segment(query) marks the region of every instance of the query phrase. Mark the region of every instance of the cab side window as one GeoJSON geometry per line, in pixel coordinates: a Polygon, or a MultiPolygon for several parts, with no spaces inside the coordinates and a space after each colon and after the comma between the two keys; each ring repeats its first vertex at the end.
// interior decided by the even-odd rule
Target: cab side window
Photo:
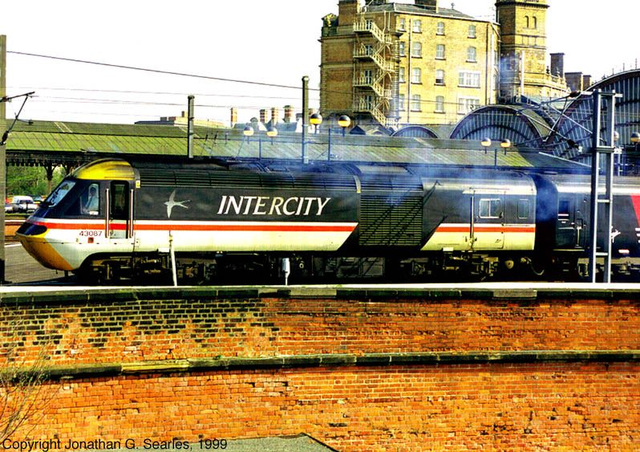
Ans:
{"type": "Polygon", "coordinates": [[[88,186],[86,190],[81,197],[82,206],[81,209],[81,213],[84,215],[99,215],[100,207],[100,197],[99,184],[93,183],[88,186]]]}
{"type": "Polygon", "coordinates": [[[112,219],[119,220],[126,220],[128,217],[128,183],[124,182],[114,182],[111,186],[111,204],[110,215],[112,219]]]}

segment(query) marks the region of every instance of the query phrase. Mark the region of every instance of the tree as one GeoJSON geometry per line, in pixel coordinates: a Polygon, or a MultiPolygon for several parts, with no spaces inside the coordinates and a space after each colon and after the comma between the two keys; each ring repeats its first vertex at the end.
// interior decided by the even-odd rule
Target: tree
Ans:
{"type": "MultiPolygon", "coordinates": [[[[45,196],[49,194],[49,183],[46,176],[46,172],[45,168],[41,167],[7,166],[7,194],[14,195],[32,195],[45,196]]],[[[57,168],[54,172],[52,187],[55,187],[61,181],[64,176],[62,168],[57,168]]]]}
{"type": "Polygon", "coordinates": [[[0,330],[0,360],[1,364],[0,377],[0,443],[14,434],[27,423],[34,425],[38,423],[44,415],[44,408],[52,398],[56,391],[54,386],[44,384],[48,376],[48,353],[50,341],[41,338],[33,342],[39,344],[40,349],[38,355],[30,359],[22,354],[25,349],[28,328],[24,328],[26,323],[16,320],[3,321],[0,330]]]}

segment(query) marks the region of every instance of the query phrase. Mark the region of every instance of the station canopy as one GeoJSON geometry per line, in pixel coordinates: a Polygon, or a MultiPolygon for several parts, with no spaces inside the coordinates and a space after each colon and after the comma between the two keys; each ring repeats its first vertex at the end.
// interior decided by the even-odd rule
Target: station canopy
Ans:
{"type": "MultiPolygon", "coordinates": [[[[7,142],[7,162],[13,165],[44,165],[59,164],[74,165],[104,157],[139,158],[187,157],[187,126],[143,125],[123,125],[36,121],[30,124],[17,122],[7,142]]],[[[582,171],[584,166],[548,155],[533,148],[501,148],[499,140],[485,150],[473,134],[467,139],[442,139],[423,137],[373,136],[309,133],[304,144],[305,159],[309,161],[370,162],[381,164],[421,164],[442,166],[493,167],[537,170],[582,171]]],[[[279,133],[274,139],[260,132],[246,138],[239,129],[194,127],[193,157],[242,160],[279,159],[302,161],[302,135],[298,133],[279,133]]]]}

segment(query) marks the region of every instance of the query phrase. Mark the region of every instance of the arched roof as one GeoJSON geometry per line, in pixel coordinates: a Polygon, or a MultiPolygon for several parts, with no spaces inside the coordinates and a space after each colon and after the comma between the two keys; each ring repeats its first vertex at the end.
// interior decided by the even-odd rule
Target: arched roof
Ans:
{"type": "Polygon", "coordinates": [[[479,141],[487,137],[493,140],[501,140],[508,139],[516,146],[520,148],[542,148],[552,126],[552,121],[545,112],[535,105],[531,104],[518,104],[514,105],[495,105],[478,108],[460,121],[451,134],[451,139],[466,139],[479,141]]]}
{"type": "Polygon", "coordinates": [[[438,138],[436,133],[430,129],[424,126],[408,126],[400,129],[393,133],[392,136],[405,137],[410,137],[433,138],[438,138]]]}
{"type": "MultiPolygon", "coordinates": [[[[640,132],[640,70],[631,70],[608,77],[593,85],[584,93],[575,98],[559,118],[550,142],[554,154],[560,156],[568,158],[577,158],[585,153],[580,153],[579,148],[588,149],[592,147],[593,111],[593,98],[589,93],[599,89],[603,93],[618,93],[623,95],[616,102],[615,129],[619,134],[618,145],[630,144],[630,137],[633,132],[640,132]]],[[[607,124],[607,112],[609,106],[605,100],[602,105],[602,131],[606,130],[607,124]]]]}

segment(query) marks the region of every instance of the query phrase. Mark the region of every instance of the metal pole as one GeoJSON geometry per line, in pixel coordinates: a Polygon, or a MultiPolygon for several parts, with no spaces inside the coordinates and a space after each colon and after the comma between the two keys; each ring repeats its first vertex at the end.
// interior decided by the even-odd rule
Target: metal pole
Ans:
{"type": "MultiPolygon", "coordinates": [[[[6,62],[7,40],[6,35],[0,35],[0,98],[4,98],[6,95],[6,62]]],[[[0,102],[0,120],[6,119],[6,106],[5,102],[0,102]]]]}
{"type": "MultiPolygon", "coordinates": [[[[6,274],[5,273],[5,212],[3,208],[0,217],[0,284],[4,284],[8,282],[5,278],[6,274]]],[[[0,195],[3,201],[6,199],[6,145],[3,141],[0,145],[0,195]]]]}
{"type": "Polygon", "coordinates": [[[589,268],[592,283],[596,283],[597,253],[597,243],[598,205],[599,167],[599,160],[600,156],[598,149],[600,142],[601,110],[601,90],[595,90],[593,94],[593,115],[592,138],[591,193],[591,197],[590,201],[591,207],[590,230],[591,236],[589,268]]]}
{"type": "MultiPolygon", "coordinates": [[[[30,92],[28,93],[10,97],[4,97],[0,98],[0,104],[4,105],[4,103],[15,98],[24,97],[23,102],[11,125],[9,127],[3,134],[0,140],[0,195],[2,196],[3,202],[6,198],[6,142],[22,111],[28,99],[35,92],[30,92]]],[[[0,284],[5,284],[9,282],[5,279],[5,213],[3,208],[0,217],[0,284]]],[[[4,120],[4,117],[0,119],[4,120]]]]}
{"type": "Polygon", "coordinates": [[[609,102],[607,112],[607,143],[608,147],[605,152],[606,165],[605,170],[605,197],[604,201],[605,211],[605,222],[604,245],[605,261],[603,282],[607,283],[611,282],[612,252],[612,236],[611,238],[613,223],[613,184],[614,168],[615,146],[615,122],[616,100],[619,95],[614,92],[607,95],[609,102]]]}
{"type": "Polygon", "coordinates": [[[193,158],[193,150],[194,128],[194,96],[189,94],[188,99],[188,111],[187,116],[188,114],[187,125],[187,143],[188,157],[189,159],[193,158]]]}
{"type": "Polygon", "coordinates": [[[302,163],[304,164],[308,163],[308,158],[306,154],[307,136],[307,129],[309,121],[309,117],[308,106],[309,102],[308,97],[308,88],[309,76],[302,76],[302,110],[303,108],[302,117],[302,163]]]}

